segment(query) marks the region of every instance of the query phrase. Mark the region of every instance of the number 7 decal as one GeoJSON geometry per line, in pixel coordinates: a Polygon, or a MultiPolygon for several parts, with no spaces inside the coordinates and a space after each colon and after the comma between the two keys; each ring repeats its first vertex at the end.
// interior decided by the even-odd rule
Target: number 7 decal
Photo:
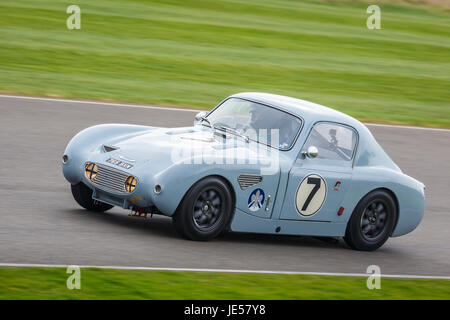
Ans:
{"type": "Polygon", "coordinates": [[[298,187],[295,199],[297,211],[303,216],[310,216],[316,213],[322,206],[325,200],[327,191],[326,184],[323,178],[316,174],[312,174],[304,178],[298,187]]]}
{"type": "Polygon", "coordinates": [[[301,210],[302,211],[308,210],[307,209],[307,208],[314,196],[320,188],[321,184],[321,179],[319,178],[308,177],[307,180],[307,184],[313,184],[315,185],[309,194],[301,210]]]}

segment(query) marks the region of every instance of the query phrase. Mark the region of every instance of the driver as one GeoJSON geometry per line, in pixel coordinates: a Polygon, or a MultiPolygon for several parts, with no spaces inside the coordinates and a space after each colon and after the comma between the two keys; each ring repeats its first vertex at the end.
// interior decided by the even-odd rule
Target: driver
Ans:
{"type": "Polygon", "coordinates": [[[268,112],[267,108],[263,108],[256,104],[252,104],[249,111],[250,115],[249,127],[254,130],[256,135],[258,138],[257,140],[264,143],[273,143],[271,137],[273,129],[278,130],[279,135],[278,138],[279,139],[278,143],[280,148],[286,148],[288,145],[287,141],[289,141],[292,128],[290,123],[282,123],[282,118],[274,118],[270,111],[268,112]],[[259,131],[265,129],[265,132],[259,131]]]}
{"type": "Polygon", "coordinates": [[[258,132],[258,130],[263,129],[270,129],[270,125],[266,115],[264,115],[264,109],[259,106],[255,104],[252,104],[249,111],[250,115],[250,124],[249,122],[250,127],[258,132]]]}

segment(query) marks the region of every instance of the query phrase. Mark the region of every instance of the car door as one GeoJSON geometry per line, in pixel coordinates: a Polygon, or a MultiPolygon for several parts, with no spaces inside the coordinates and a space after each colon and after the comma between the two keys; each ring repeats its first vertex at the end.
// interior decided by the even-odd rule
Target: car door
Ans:
{"type": "Polygon", "coordinates": [[[328,222],[336,220],[341,209],[341,203],[351,183],[352,177],[353,160],[357,144],[358,138],[356,130],[348,126],[332,122],[318,122],[313,127],[302,149],[289,173],[288,184],[280,219],[293,220],[321,221],[328,222]],[[317,157],[307,152],[310,147],[315,147],[317,151],[317,157]]]}

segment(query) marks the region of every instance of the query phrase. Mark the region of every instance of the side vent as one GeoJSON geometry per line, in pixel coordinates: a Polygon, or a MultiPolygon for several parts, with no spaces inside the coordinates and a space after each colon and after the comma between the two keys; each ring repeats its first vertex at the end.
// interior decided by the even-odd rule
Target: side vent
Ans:
{"type": "Polygon", "coordinates": [[[244,190],[255,185],[259,184],[262,180],[263,179],[262,176],[250,174],[240,174],[237,179],[240,186],[242,190],[244,190]]]}
{"type": "Polygon", "coordinates": [[[105,152],[109,152],[119,149],[118,147],[109,146],[107,145],[103,145],[103,151],[105,152]]]}

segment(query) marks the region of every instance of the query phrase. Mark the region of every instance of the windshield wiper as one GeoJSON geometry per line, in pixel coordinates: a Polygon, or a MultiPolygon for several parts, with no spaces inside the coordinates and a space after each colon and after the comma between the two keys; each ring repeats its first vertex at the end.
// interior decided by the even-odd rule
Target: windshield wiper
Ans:
{"type": "Polygon", "coordinates": [[[205,121],[209,126],[210,128],[214,128],[211,123],[210,120],[205,117],[202,117],[200,118],[201,122],[205,121]]]}
{"type": "Polygon", "coordinates": [[[229,132],[236,135],[241,137],[245,139],[246,142],[249,142],[249,137],[242,134],[238,132],[238,131],[228,127],[221,125],[223,126],[214,126],[215,129],[218,129],[227,132],[229,132]]]}

